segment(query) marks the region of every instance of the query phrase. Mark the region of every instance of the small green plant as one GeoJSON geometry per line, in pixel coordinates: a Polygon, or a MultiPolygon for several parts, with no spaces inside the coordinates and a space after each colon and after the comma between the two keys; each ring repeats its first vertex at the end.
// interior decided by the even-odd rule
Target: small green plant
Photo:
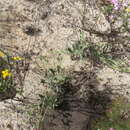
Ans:
{"type": "Polygon", "coordinates": [[[102,46],[100,46],[100,44],[98,45],[91,45],[87,48],[89,48],[90,58],[90,60],[93,60],[93,62],[97,62],[103,65],[109,66],[107,67],[114,69],[112,70],[117,70],[123,72],[127,72],[128,70],[128,65],[126,61],[117,57],[114,57],[114,55],[112,55],[111,46],[107,44],[102,46]]]}
{"type": "Polygon", "coordinates": [[[4,79],[1,79],[0,84],[0,93],[3,92],[4,92],[8,89],[12,87],[13,87],[13,80],[11,76],[10,78],[6,79],[8,78],[4,79]]]}
{"type": "Polygon", "coordinates": [[[66,74],[65,70],[58,65],[59,66],[57,66],[54,68],[49,68],[47,71],[46,69],[44,77],[44,78],[40,81],[48,86],[48,87],[57,92],[61,91],[61,86],[66,83],[70,80],[70,77],[66,74]]]}
{"type": "Polygon", "coordinates": [[[57,103],[57,99],[56,95],[50,95],[47,93],[44,95],[39,94],[41,95],[39,95],[40,99],[40,105],[39,105],[42,110],[43,108],[46,109],[46,108],[50,109],[54,109],[55,108],[57,103]]]}
{"type": "Polygon", "coordinates": [[[130,71],[128,69],[128,65],[126,61],[117,57],[113,58],[115,57],[111,54],[113,53],[112,50],[113,45],[109,43],[105,43],[105,45],[101,43],[96,44],[87,42],[84,37],[84,34],[82,33],[80,33],[80,40],[74,44],[70,47],[67,48],[67,53],[68,51],[72,59],[73,60],[82,60],[89,59],[94,66],[95,63],[101,65],[105,65],[113,69],[114,70],[120,71],[122,72],[126,72],[130,71]]]}
{"type": "Polygon", "coordinates": [[[104,65],[108,66],[108,67],[121,72],[126,72],[130,71],[128,69],[128,65],[126,61],[117,57],[114,58],[111,51],[111,45],[106,44],[106,45],[101,46],[99,42],[99,45],[97,45],[89,43],[88,45],[77,43],[75,44],[74,44],[72,48],[68,48],[68,50],[73,60],[74,57],[78,59],[79,60],[87,59],[88,58],[91,62],[91,63],[95,64],[104,65]],[[106,51],[110,50],[109,51],[109,52],[106,51]]]}
{"type": "Polygon", "coordinates": [[[41,80],[41,84],[42,83],[50,90],[43,93],[44,94],[39,94],[39,101],[38,105],[36,105],[35,109],[37,109],[39,114],[40,119],[39,120],[39,127],[40,129],[40,124],[45,118],[46,114],[49,110],[53,110],[57,107],[60,102],[59,99],[62,94],[64,90],[64,85],[68,83],[70,80],[71,79],[67,74],[63,68],[62,69],[59,65],[54,68],[50,68],[46,70],[45,70],[44,74],[44,78],[41,80]]]}
{"type": "Polygon", "coordinates": [[[118,58],[114,59],[111,57],[110,56],[101,54],[101,57],[100,58],[102,62],[103,63],[114,70],[116,70],[122,72],[128,72],[129,71],[128,68],[128,64],[123,60],[118,58]]]}
{"type": "Polygon", "coordinates": [[[49,69],[45,71],[45,73],[44,77],[41,81],[47,88],[48,90],[49,88],[49,93],[48,91],[41,95],[41,94],[39,95],[40,99],[40,103],[39,105],[41,110],[45,111],[47,109],[56,109],[54,108],[58,106],[58,104],[60,104],[59,98],[64,92],[64,87],[70,80],[71,79],[65,71],[64,69],[59,66],[54,67],[56,68],[49,68],[49,69]]]}
{"type": "Polygon", "coordinates": [[[102,12],[106,15],[111,13],[113,9],[113,5],[109,5],[111,4],[107,5],[109,4],[102,6],[102,12]]]}
{"type": "Polygon", "coordinates": [[[80,60],[83,60],[84,58],[84,50],[85,50],[87,46],[84,36],[84,35],[81,31],[80,36],[80,37],[79,41],[78,41],[70,47],[67,48],[67,52],[71,55],[72,60],[78,60],[76,59],[80,60]]]}
{"type": "Polygon", "coordinates": [[[128,102],[128,100],[126,98],[122,97],[118,97],[117,99],[113,100],[113,101],[109,107],[108,107],[106,111],[106,115],[100,119],[95,122],[93,126],[94,126],[93,130],[99,130],[97,129],[104,130],[110,130],[108,129],[113,128],[115,130],[130,130],[130,102],[128,102]]]}

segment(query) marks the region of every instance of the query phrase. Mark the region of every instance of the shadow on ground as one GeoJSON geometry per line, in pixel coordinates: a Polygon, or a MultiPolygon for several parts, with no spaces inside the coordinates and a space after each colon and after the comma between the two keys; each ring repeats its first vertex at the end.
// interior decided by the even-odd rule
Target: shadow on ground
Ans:
{"type": "Polygon", "coordinates": [[[74,72],[73,77],[75,78],[74,79],[70,85],[66,86],[64,94],[62,98],[63,98],[62,102],[59,105],[54,111],[49,112],[46,116],[44,120],[41,124],[42,127],[41,130],[94,130],[92,129],[93,125],[92,122],[96,119],[102,117],[100,116],[104,115],[106,110],[108,106],[111,102],[111,90],[106,87],[103,91],[99,91],[97,87],[98,86],[100,85],[94,72],[88,72],[82,71],[80,72],[74,72]]]}
{"type": "Polygon", "coordinates": [[[13,99],[16,95],[17,92],[15,88],[11,87],[13,88],[8,88],[4,91],[0,92],[0,101],[6,100],[9,99],[13,99]]]}

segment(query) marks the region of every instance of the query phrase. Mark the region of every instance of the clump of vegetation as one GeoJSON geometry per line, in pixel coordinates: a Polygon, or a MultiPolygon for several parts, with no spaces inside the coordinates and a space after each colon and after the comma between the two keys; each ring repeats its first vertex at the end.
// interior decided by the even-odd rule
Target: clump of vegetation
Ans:
{"type": "Polygon", "coordinates": [[[98,44],[90,43],[82,39],[80,41],[72,45],[72,47],[68,48],[67,49],[73,61],[74,60],[82,60],[89,59],[91,61],[92,65],[98,64],[101,65],[105,65],[113,69],[113,70],[117,70],[122,72],[126,72],[130,71],[128,69],[128,62],[127,64],[126,60],[122,59],[119,57],[115,57],[113,54],[112,49],[113,49],[111,44],[100,45],[102,44],[100,43],[98,44]]]}
{"type": "Polygon", "coordinates": [[[16,83],[16,79],[17,80],[15,76],[15,74],[16,74],[18,70],[17,67],[20,60],[21,62],[22,58],[18,56],[9,56],[9,54],[2,50],[0,50],[0,61],[1,59],[0,66],[0,99],[3,100],[7,98],[8,100],[8,98],[12,98],[12,95],[11,97],[9,96],[11,91],[14,97],[14,93],[16,93],[15,87],[16,83]],[[15,92],[12,92],[13,91],[15,92]]]}
{"type": "Polygon", "coordinates": [[[6,90],[13,86],[13,82],[12,75],[8,62],[8,60],[5,53],[2,51],[0,51],[0,61],[1,59],[0,66],[0,74],[1,72],[0,77],[0,93],[2,93],[6,91],[8,91],[6,90]]]}
{"type": "Polygon", "coordinates": [[[79,41],[78,41],[70,47],[67,48],[68,55],[69,53],[71,55],[71,59],[74,60],[83,60],[85,57],[84,51],[87,47],[87,44],[84,37],[84,33],[81,32],[80,34],[80,38],[79,41]]]}
{"type": "Polygon", "coordinates": [[[35,104],[31,104],[31,106],[28,106],[29,108],[28,114],[30,115],[30,119],[33,119],[34,115],[37,117],[35,120],[36,127],[40,128],[41,121],[42,122],[43,122],[47,113],[50,111],[55,109],[62,101],[62,96],[64,93],[65,86],[71,79],[67,72],[62,68],[60,67],[62,66],[57,65],[57,66],[53,68],[49,68],[44,71],[43,79],[41,79],[41,82],[46,88],[45,92],[41,93],[43,94],[39,94],[39,98],[37,103],[35,104]],[[39,123],[39,127],[38,125],[39,123]]]}
{"type": "Polygon", "coordinates": [[[129,100],[123,97],[119,97],[115,99],[114,99],[112,103],[109,106],[106,111],[106,115],[100,119],[98,119],[94,124],[94,128],[92,129],[97,130],[112,130],[110,129],[115,130],[129,130],[130,128],[130,102],[128,101],[129,100]]]}
{"type": "Polygon", "coordinates": [[[48,92],[45,96],[41,96],[40,94],[40,96],[42,99],[43,100],[47,101],[43,103],[45,103],[44,106],[47,106],[47,103],[50,108],[54,108],[58,103],[58,100],[56,99],[60,98],[57,96],[62,95],[63,92],[64,94],[64,87],[66,83],[67,85],[68,81],[69,83],[71,79],[65,71],[64,69],[59,66],[56,66],[56,68],[50,68],[47,70],[46,71],[44,77],[45,78],[41,80],[42,83],[52,90],[55,94],[55,96],[53,95],[48,95],[48,92]],[[53,97],[50,98],[46,98],[50,96],[51,96],[53,97]],[[48,103],[47,100],[50,102],[51,100],[51,103],[48,103]],[[53,101],[54,104],[52,104],[52,99],[53,101]]]}

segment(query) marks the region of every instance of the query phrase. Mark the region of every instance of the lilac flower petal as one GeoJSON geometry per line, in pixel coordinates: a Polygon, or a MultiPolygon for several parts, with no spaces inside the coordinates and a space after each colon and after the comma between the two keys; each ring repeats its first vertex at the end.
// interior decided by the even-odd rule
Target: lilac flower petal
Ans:
{"type": "Polygon", "coordinates": [[[130,2],[129,0],[126,0],[123,4],[124,7],[127,7],[130,2]]]}
{"type": "Polygon", "coordinates": [[[117,10],[120,8],[120,5],[118,0],[108,0],[114,5],[114,9],[117,10]]]}
{"type": "Polygon", "coordinates": [[[114,130],[114,128],[110,128],[109,130],[114,130]]]}

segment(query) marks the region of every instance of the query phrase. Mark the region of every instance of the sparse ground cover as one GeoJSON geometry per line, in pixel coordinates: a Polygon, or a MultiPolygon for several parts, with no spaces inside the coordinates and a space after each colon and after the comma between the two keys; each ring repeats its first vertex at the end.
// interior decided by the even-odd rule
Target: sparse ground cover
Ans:
{"type": "Polygon", "coordinates": [[[67,130],[125,130],[129,129],[129,111],[130,107],[129,103],[130,97],[130,90],[129,86],[130,80],[129,76],[130,66],[130,47],[129,43],[130,23],[129,18],[130,8],[129,1],[113,0],[100,0],[96,2],[95,0],[90,1],[80,0],[61,0],[60,2],[56,0],[51,1],[45,0],[7,0],[6,2],[3,0],[0,3],[0,19],[1,17],[0,26],[0,93],[0,130],[67,130]]]}
{"type": "Polygon", "coordinates": [[[108,108],[105,114],[107,114],[99,121],[96,122],[98,123],[95,123],[94,129],[107,130],[111,129],[124,130],[129,130],[130,128],[129,124],[130,122],[129,112],[130,108],[129,104],[130,105],[128,100],[122,97],[119,97],[114,100],[112,102],[108,108]]]}

